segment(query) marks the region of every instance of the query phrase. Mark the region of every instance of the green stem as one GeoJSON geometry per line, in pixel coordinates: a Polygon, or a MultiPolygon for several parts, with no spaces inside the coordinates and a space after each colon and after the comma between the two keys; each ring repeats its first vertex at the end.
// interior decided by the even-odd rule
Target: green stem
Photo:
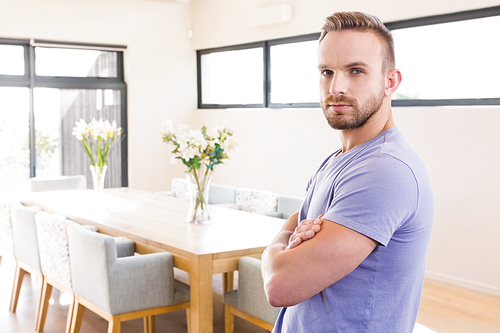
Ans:
{"type": "Polygon", "coordinates": [[[205,189],[207,185],[207,180],[208,174],[210,170],[207,168],[204,173],[202,178],[201,179],[201,183],[198,173],[199,172],[201,172],[201,168],[198,172],[197,171],[198,170],[192,169],[192,174],[194,178],[196,185],[197,191],[197,195],[195,201],[195,205],[192,218],[192,221],[196,221],[196,214],[199,207],[202,211],[205,209],[205,203],[203,199],[203,194],[205,189]]]}

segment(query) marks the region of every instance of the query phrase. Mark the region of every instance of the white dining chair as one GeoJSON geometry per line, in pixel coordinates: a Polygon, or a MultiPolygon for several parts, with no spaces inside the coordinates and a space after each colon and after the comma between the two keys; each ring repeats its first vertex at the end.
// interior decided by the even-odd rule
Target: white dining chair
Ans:
{"type": "Polygon", "coordinates": [[[14,257],[14,249],[12,229],[12,224],[11,220],[10,207],[11,203],[2,203],[0,206],[0,266],[3,257],[9,256],[10,257],[14,257]]]}
{"type": "Polygon", "coordinates": [[[65,190],[78,189],[87,189],[87,183],[85,175],[76,175],[72,176],[46,177],[34,177],[29,180],[30,188],[32,192],[45,191],[65,190]]]}
{"type": "MultiPolygon", "coordinates": [[[[19,203],[13,203],[10,207],[14,248],[16,263],[15,275],[9,311],[16,312],[20,292],[24,276],[27,272],[33,277],[38,277],[41,281],[40,291],[43,285],[43,276],[41,272],[41,268],[38,249],[38,242],[34,217],[41,209],[37,207],[26,207],[19,203]]],[[[38,316],[35,317],[35,328],[38,324],[38,316]]],[[[39,304],[36,311],[39,312],[39,304]]]]}

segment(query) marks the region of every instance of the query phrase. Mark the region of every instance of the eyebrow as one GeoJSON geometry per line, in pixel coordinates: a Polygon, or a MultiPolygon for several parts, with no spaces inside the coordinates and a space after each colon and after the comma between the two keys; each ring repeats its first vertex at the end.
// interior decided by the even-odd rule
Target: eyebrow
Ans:
{"type": "MultiPolygon", "coordinates": [[[[346,68],[361,67],[367,68],[371,67],[366,63],[361,61],[356,61],[349,63],[342,67],[346,68]]],[[[331,67],[325,64],[318,64],[318,69],[323,69],[331,67]]]]}
{"type": "Polygon", "coordinates": [[[361,61],[358,61],[350,63],[343,67],[346,67],[344,68],[361,67],[366,67],[364,68],[371,67],[366,63],[361,61]]]}

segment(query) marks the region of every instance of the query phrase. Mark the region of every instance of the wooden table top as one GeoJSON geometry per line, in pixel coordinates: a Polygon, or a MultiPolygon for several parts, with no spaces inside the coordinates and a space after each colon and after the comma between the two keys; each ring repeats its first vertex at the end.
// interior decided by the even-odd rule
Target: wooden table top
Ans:
{"type": "Polygon", "coordinates": [[[209,206],[211,221],[206,224],[195,224],[186,222],[189,201],[157,194],[151,192],[127,188],[104,189],[104,194],[100,196],[92,190],[81,190],[38,192],[33,192],[25,195],[21,201],[25,204],[40,206],[46,211],[64,214],[69,219],[84,224],[96,225],[102,233],[119,234],[149,245],[167,250],[174,248],[178,251],[196,255],[233,253],[244,250],[253,249],[264,249],[275,237],[283,224],[284,220],[217,206],[209,206]]]}

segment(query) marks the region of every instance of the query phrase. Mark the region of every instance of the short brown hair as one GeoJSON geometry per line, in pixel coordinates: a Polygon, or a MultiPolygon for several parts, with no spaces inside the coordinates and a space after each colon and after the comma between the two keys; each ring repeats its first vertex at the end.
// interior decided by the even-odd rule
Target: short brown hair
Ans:
{"type": "Polygon", "coordinates": [[[322,41],[328,32],[333,31],[351,30],[362,31],[368,30],[373,32],[382,42],[385,45],[383,57],[384,56],[383,70],[387,71],[395,68],[395,62],[394,41],[391,33],[381,21],[375,16],[361,12],[335,12],[327,17],[323,26],[321,29],[320,42],[322,41]]]}

